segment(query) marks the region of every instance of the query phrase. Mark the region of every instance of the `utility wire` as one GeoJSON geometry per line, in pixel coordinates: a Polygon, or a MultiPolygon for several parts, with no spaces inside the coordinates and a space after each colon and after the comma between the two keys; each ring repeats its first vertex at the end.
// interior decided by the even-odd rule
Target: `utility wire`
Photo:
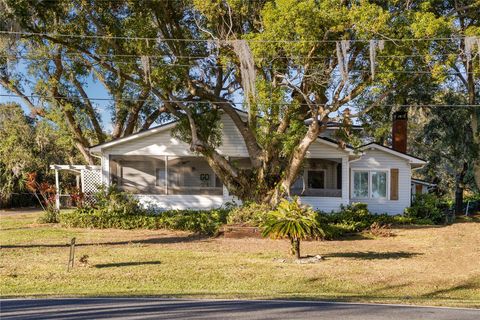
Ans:
{"type": "MultiPolygon", "coordinates": [[[[480,104],[417,104],[381,104],[378,106],[403,107],[431,108],[442,107],[448,107],[465,108],[480,107],[480,104]]],[[[215,102],[203,100],[160,100],[161,102],[174,103],[196,103],[217,104],[240,105],[244,105],[244,102],[223,101],[215,102]]],[[[153,99],[119,98],[121,99],[107,98],[88,98],[86,100],[95,101],[150,101],[153,99]]],[[[72,99],[85,100],[81,97],[48,96],[40,95],[24,95],[28,98],[51,99],[72,99]]],[[[22,98],[17,95],[9,94],[0,94],[0,97],[7,97],[22,98]]],[[[289,102],[280,103],[268,102],[263,104],[272,105],[288,105],[289,102]]],[[[344,104],[342,107],[359,107],[356,105],[344,104]]],[[[316,104],[323,106],[332,106],[329,104],[316,104]]],[[[301,103],[298,105],[306,105],[305,103],[301,103]]]]}
{"type": "MultiPolygon", "coordinates": [[[[210,43],[225,42],[231,42],[231,40],[199,39],[189,38],[171,38],[149,37],[112,36],[98,35],[87,35],[71,34],[51,33],[29,32],[0,30],[0,34],[27,36],[59,37],[74,38],[104,39],[140,40],[145,41],[150,40],[162,42],[168,41],[179,42],[206,42],[210,43]]],[[[410,42],[419,41],[448,41],[465,39],[465,37],[433,37],[429,38],[425,37],[426,38],[398,38],[394,39],[390,38],[380,39],[342,39],[320,40],[270,40],[248,39],[244,40],[248,42],[259,43],[335,43],[339,41],[346,40],[350,42],[369,42],[372,40],[382,40],[388,42],[397,42],[406,41],[410,42]]]]}
{"type": "MultiPolygon", "coordinates": [[[[213,69],[217,69],[219,66],[207,65],[183,64],[167,63],[158,65],[158,67],[177,68],[190,68],[213,69]]],[[[439,71],[417,70],[382,70],[378,69],[374,72],[377,74],[385,74],[389,73],[400,74],[430,74],[439,71]]],[[[302,68],[302,66],[299,66],[296,68],[292,66],[291,68],[280,68],[262,67],[273,71],[282,72],[293,72],[298,70],[302,68]]],[[[352,69],[348,72],[357,73],[371,73],[371,69],[352,69]]],[[[44,59],[22,58],[22,60],[43,61],[50,61],[51,59],[46,58],[44,59]]],[[[307,68],[312,73],[313,72],[321,73],[325,71],[321,69],[315,68],[307,68]]],[[[441,74],[448,75],[458,75],[460,72],[444,72],[441,74]]],[[[132,62],[122,61],[116,61],[115,64],[132,64],[132,62]]],[[[466,71],[461,74],[474,74],[478,72],[472,71],[466,71]]],[[[95,62],[91,64],[99,65],[95,62]]]]}
{"type": "MultiPolygon", "coordinates": [[[[130,54],[91,54],[96,57],[121,58],[133,58],[140,59],[143,57],[147,57],[151,59],[155,59],[159,58],[164,59],[216,59],[219,57],[214,55],[202,56],[180,56],[164,54],[166,55],[130,54]]],[[[436,53],[432,54],[423,54],[401,55],[378,55],[374,58],[408,58],[432,56],[457,56],[460,54],[454,53],[436,53]]],[[[332,56],[322,56],[314,55],[310,56],[306,55],[295,55],[293,56],[277,56],[273,57],[265,56],[254,56],[254,58],[263,59],[271,58],[272,59],[299,59],[303,58],[314,59],[323,59],[332,58],[332,56]]],[[[25,55],[16,55],[0,54],[0,57],[14,59],[35,60],[44,61],[52,60],[52,58],[44,57],[36,57],[25,55]]],[[[88,54],[76,53],[64,53],[63,57],[76,57],[89,56],[88,54]]]]}

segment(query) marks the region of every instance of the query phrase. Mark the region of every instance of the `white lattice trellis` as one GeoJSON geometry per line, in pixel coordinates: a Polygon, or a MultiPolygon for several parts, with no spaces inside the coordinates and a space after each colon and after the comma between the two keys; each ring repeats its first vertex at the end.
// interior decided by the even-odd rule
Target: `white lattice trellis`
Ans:
{"type": "Polygon", "coordinates": [[[95,202],[94,195],[98,191],[102,181],[101,173],[101,169],[82,169],[81,172],[82,187],[82,191],[85,196],[84,200],[89,203],[92,204],[95,202]]]}
{"type": "Polygon", "coordinates": [[[56,208],[60,210],[60,196],[69,196],[68,194],[64,195],[60,194],[61,187],[60,189],[59,170],[65,170],[75,174],[76,175],[80,174],[81,182],[81,190],[84,195],[84,201],[92,205],[95,201],[94,196],[99,189],[102,183],[102,175],[101,166],[95,165],[50,165],[50,169],[55,170],[56,201],[56,208]]]}

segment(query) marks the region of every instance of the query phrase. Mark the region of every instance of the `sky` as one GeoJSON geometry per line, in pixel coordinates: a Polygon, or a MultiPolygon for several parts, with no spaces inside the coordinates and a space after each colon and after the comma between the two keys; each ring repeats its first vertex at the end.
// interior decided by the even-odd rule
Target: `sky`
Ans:
{"type": "MultiPolygon", "coordinates": [[[[93,105],[94,104],[101,116],[102,126],[107,132],[111,132],[112,130],[111,112],[110,109],[111,101],[92,101],[93,105]]],[[[93,77],[90,77],[85,88],[87,95],[91,98],[110,98],[109,94],[104,87],[100,82],[94,80],[93,77]]],[[[17,103],[21,105],[26,114],[30,114],[30,111],[23,101],[17,97],[8,97],[0,96],[0,103],[13,102],[17,103]]],[[[8,94],[13,96],[13,93],[7,91],[0,85],[0,95],[8,94]]],[[[20,66],[22,73],[26,72],[25,65],[20,66]]],[[[29,88],[25,88],[25,92],[28,94],[32,94],[29,88]]]]}
{"type": "MultiPolygon", "coordinates": [[[[111,109],[113,101],[94,101],[92,102],[101,116],[101,121],[102,127],[107,133],[111,133],[113,127],[111,117],[112,116],[111,109]]],[[[88,80],[84,88],[87,94],[91,98],[110,99],[111,97],[105,87],[91,75],[88,80]]],[[[24,102],[19,97],[7,97],[1,96],[5,94],[10,95],[14,95],[13,93],[6,91],[1,85],[0,88],[0,103],[13,102],[20,104],[27,115],[30,114],[30,111],[24,102]]],[[[23,74],[27,74],[27,69],[25,64],[20,63],[18,67],[23,74]]],[[[233,100],[236,103],[241,103],[242,99],[241,95],[234,95],[233,100]]],[[[25,91],[27,95],[32,93],[31,92],[28,87],[25,87],[25,91]]],[[[343,111],[346,107],[342,107],[339,111],[343,111]]],[[[357,119],[354,119],[354,123],[357,124],[357,119]]],[[[238,108],[240,105],[236,104],[238,108]]]]}

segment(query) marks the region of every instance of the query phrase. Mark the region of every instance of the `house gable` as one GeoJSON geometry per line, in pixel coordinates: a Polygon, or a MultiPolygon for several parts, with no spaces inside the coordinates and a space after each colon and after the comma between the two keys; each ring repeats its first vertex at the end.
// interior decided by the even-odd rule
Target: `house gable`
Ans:
{"type": "Polygon", "coordinates": [[[406,160],[412,167],[413,168],[417,168],[422,166],[428,163],[424,160],[414,156],[404,153],[400,152],[388,147],[375,143],[369,143],[359,148],[364,152],[369,149],[372,150],[377,150],[390,155],[406,160]]]}
{"type": "MultiPolygon", "coordinates": [[[[189,145],[176,138],[172,137],[171,132],[177,122],[175,121],[123,138],[118,139],[99,145],[90,148],[90,152],[117,155],[169,155],[190,156],[194,154],[190,150],[189,145]]],[[[230,117],[226,114],[222,114],[221,118],[222,126],[222,142],[218,149],[219,153],[231,157],[247,157],[248,153],[242,136],[230,117]]],[[[338,146],[336,142],[330,139],[320,137],[318,140],[311,145],[307,154],[307,158],[337,158],[347,155],[345,154],[353,155],[353,149],[349,147],[343,149],[338,146]]],[[[245,116],[242,112],[240,116],[245,116]]]]}

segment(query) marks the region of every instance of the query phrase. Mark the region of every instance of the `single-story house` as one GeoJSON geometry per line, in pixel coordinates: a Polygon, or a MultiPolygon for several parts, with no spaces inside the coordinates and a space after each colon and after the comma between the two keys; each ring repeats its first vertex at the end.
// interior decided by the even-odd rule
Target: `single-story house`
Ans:
{"type": "MultiPolygon", "coordinates": [[[[298,195],[302,202],[310,205],[315,209],[329,212],[338,210],[340,206],[355,202],[367,203],[371,211],[378,213],[400,214],[411,204],[411,194],[412,170],[421,167],[427,162],[406,153],[406,117],[394,119],[393,134],[393,148],[374,143],[367,144],[358,150],[349,147],[341,148],[331,137],[333,131],[339,129],[335,124],[328,125],[326,130],[309,148],[304,172],[292,186],[291,195],[298,195]]],[[[177,123],[171,122],[129,136],[94,146],[90,149],[91,153],[101,157],[101,182],[108,185],[115,184],[120,188],[135,193],[143,205],[161,209],[205,209],[219,207],[227,203],[238,200],[231,196],[202,157],[190,152],[187,144],[173,137],[171,131],[177,123]]],[[[222,126],[222,141],[219,152],[241,167],[249,167],[248,154],[243,140],[238,130],[229,116],[225,114],[221,116],[222,126]]]]}

